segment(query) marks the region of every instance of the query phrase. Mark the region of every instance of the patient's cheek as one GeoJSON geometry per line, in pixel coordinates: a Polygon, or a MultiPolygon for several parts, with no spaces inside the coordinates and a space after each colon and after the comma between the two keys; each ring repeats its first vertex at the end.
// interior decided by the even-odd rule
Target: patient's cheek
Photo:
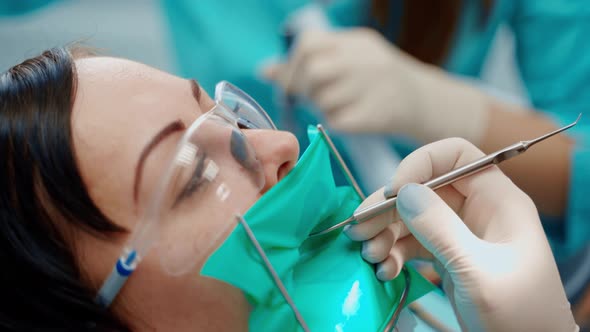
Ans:
{"type": "Polygon", "coordinates": [[[167,274],[161,267],[157,256],[151,256],[138,266],[138,270],[133,273],[118,299],[123,299],[113,304],[116,311],[124,313],[125,317],[139,317],[152,329],[167,331],[187,329],[181,324],[190,324],[190,330],[217,331],[247,331],[250,305],[240,290],[221,281],[191,273],[178,276],[167,274]]]}

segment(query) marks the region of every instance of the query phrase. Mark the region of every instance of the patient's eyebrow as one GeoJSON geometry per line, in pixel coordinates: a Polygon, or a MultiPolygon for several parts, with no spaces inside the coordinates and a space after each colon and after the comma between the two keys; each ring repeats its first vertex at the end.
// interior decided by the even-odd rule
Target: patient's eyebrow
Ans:
{"type": "MultiPolygon", "coordinates": [[[[178,120],[172,122],[160,130],[150,141],[144,148],[141,153],[136,166],[135,176],[133,188],[133,196],[135,204],[137,204],[139,192],[139,186],[143,171],[145,161],[150,152],[165,138],[176,131],[184,130],[185,126],[183,122],[178,120]]],[[[190,79],[189,82],[192,94],[197,103],[200,104],[201,94],[201,88],[195,79],[190,79]]]]}
{"type": "Polygon", "coordinates": [[[199,85],[195,79],[193,79],[189,80],[190,83],[193,96],[200,105],[201,94],[201,90],[199,85]]]}
{"type": "Polygon", "coordinates": [[[139,185],[142,175],[145,161],[150,152],[165,138],[171,134],[178,131],[185,129],[185,126],[182,121],[177,120],[170,123],[166,126],[161,129],[149,142],[144,148],[141,153],[136,166],[135,177],[133,189],[133,195],[134,201],[137,205],[137,203],[139,192],[139,185]]]}

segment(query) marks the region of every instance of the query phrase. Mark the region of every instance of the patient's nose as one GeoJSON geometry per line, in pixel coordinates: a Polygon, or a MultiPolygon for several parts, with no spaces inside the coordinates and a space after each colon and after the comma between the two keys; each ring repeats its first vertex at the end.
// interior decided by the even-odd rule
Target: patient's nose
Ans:
{"type": "Polygon", "coordinates": [[[284,131],[268,130],[243,130],[243,131],[254,150],[258,159],[261,163],[264,171],[265,180],[265,184],[262,191],[265,192],[276,184],[295,166],[299,152],[299,145],[297,140],[293,134],[284,131]]]}

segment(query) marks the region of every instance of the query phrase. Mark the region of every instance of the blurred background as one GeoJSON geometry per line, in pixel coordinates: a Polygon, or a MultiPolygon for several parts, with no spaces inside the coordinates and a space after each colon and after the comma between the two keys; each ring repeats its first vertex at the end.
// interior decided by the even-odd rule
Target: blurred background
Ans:
{"type": "MultiPolygon", "coordinates": [[[[36,55],[47,48],[64,45],[76,41],[82,41],[91,46],[103,49],[106,54],[132,59],[168,71],[175,71],[171,51],[166,40],[166,28],[159,1],[153,0],[103,0],[99,1],[81,0],[79,1],[55,1],[26,13],[17,13],[18,4],[13,7],[15,15],[0,17],[0,44],[2,48],[0,55],[0,70],[4,71],[11,66],[25,59],[36,55]]],[[[26,3],[26,1],[13,0],[14,3],[26,3]]]]}
{"type": "MultiPolygon", "coordinates": [[[[163,13],[161,1],[153,0],[71,0],[53,1],[36,9],[35,1],[11,0],[15,4],[9,5],[10,1],[5,3],[5,13],[14,13],[10,15],[0,16],[0,44],[2,48],[0,55],[0,71],[4,71],[11,66],[27,58],[34,56],[48,48],[78,41],[82,41],[91,46],[102,49],[105,53],[134,60],[171,72],[180,73],[174,57],[174,53],[167,28],[167,23],[163,13]],[[30,4],[33,10],[20,12],[30,4]]],[[[498,31],[495,41],[486,61],[482,75],[482,80],[490,91],[521,99],[525,95],[514,59],[514,42],[512,32],[504,25],[498,31]]]]}

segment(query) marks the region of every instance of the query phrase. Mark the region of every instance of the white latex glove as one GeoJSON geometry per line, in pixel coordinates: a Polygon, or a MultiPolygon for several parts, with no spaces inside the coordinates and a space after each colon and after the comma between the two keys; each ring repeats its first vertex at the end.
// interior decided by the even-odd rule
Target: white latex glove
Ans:
{"type": "Polygon", "coordinates": [[[371,132],[408,135],[423,142],[456,136],[465,138],[477,144],[486,129],[488,98],[476,89],[453,79],[438,68],[416,60],[395,47],[374,30],[363,28],[349,30],[331,31],[308,30],[302,33],[297,40],[287,62],[267,66],[263,72],[266,77],[277,82],[290,94],[307,97],[324,113],[330,126],[334,129],[351,132],[371,132]]]}
{"type": "MultiPolygon", "coordinates": [[[[432,259],[443,281],[443,288],[450,299],[463,329],[473,331],[578,331],[550,249],[533,202],[495,166],[478,174],[465,178],[434,192],[425,186],[419,184],[483,156],[476,147],[462,139],[448,139],[421,147],[402,161],[389,188],[389,194],[398,192],[397,209],[347,229],[346,234],[354,240],[364,241],[362,255],[368,262],[377,263],[377,276],[383,280],[388,280],[398,275],[403,263],[413,258],[432,259]]],[[[361,208],[383,199],[383,190],[368,197],[361,208]]]]}

